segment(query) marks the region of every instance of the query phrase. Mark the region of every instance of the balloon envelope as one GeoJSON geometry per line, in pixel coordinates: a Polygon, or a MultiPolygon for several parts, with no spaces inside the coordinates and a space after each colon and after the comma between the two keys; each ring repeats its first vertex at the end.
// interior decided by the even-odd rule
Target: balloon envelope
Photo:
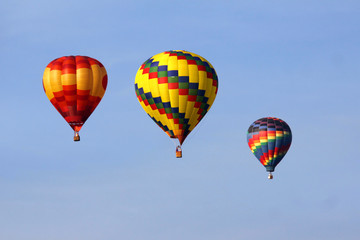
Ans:
{"type": "Polygon", "coordinates": [[[43,80],[43,84],[44,90],[48,98],[53,105],[73,129],[78,132],[100,102],[105,92],[107,85],[107,74],[103,65],[98,61],[96,59],[85,56],[63,56],[65,57],[58,58],[49,63],[44,71],[43,80]]]}
{"type": "Polygon", "coordinates": [[[286,122],[278,118],[269,117],[259,119],[250,125],[247,135],[247,141],[250,148],[253,153],[256,157],[266,169],[269,172],[273,172],[275,168],[283,158],[287,152],[290,147],[292,139],[291,129],[286,122]]]}
{"type": "Polygon", "coordinates": [[[189,134],[201,120],[209,110],[215,99],[218,88],[218,79],[215,71],[212,65],[204,58],[196,54],[186,51],[178,50],[168,51],[155,55],[144,62],[140,67],[137,72],[135,80],[135,89],[138,100],[145,111],[154,121],[160,128],[164,130],[169,137],[178,139],[181,145],[189,134]]]}

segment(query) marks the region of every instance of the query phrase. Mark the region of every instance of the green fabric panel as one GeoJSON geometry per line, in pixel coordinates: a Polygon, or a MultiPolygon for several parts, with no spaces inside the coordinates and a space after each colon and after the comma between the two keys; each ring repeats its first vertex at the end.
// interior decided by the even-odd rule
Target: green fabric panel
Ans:
{"type": "Polygon", "coordinates": [[[189,87],[189,83],[187,83],[179,82],[179,89],[188,89],[189,87]]]}
{"type": "Polygon", "coordinates": [[[153,99],[154,98],[150,98],[149,100],[148,98],[148,103],[151,105],[155,103],[153,99]]]}
{"type": "Polygon", "coordinates": [[[189,89],[189,95],[197,96],[196,95],[198,94],[198,90],[196,89],[189,89]]]}
{"type": "Polygon", "coordinates": [[[163,104],[161,103],[156,103],[157,109],[161,109],[164,108],[163,104]]]}
{"type": "Polygon", "coordinates": [[[158,74],[158,78],[163,77],[167,77],[168,76],[167,71],[159,71],[158,74]]]}
{"type": "Polygon", "coordinates": [[[170,76],[172,77],[168,77],[168,83],[177,83],[178,81],[178,77],[176,76],[170,76]]]}
{"type": "Polygon", "coordinates": [[[153,72],[157,72],[158,71],[158,67],[156,66],[154,67],[150,67],[150,68],[149,72],[152,73],[153,72]]]}

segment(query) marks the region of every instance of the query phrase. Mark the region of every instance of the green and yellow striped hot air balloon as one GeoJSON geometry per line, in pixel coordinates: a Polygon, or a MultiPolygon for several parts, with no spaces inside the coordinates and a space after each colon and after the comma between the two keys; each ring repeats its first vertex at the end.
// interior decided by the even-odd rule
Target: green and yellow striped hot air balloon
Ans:
{"type": "Polygon", "coordinates": [[[141,105],[145,111],[155,122],[160,128],[164,130],[169,137],[178,140],[178,145],[176,149],[176,156],[181,158],[181,146],[186,138],[195,127],[207,113],[215,100],[218,88],[218,80],[217,75],[212,65],[204,58],[196,54],[182,50],[174,50],[157,54],[147,60],[142,64],[137,72],[135,80],[135,87],[136,95],[141,105]]]}

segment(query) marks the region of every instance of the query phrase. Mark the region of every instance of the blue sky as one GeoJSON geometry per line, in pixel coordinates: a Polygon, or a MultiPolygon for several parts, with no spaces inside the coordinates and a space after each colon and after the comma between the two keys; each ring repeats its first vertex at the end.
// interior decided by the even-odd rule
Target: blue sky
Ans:
{"type": "Polygon", "coordinates": [[[224,1],[67,1],[5,1],[0,2],[0,60],[2,92],[0,96],[1,124],[0,155],[0,239],[17,240],[72,240],[85,239],[172,240],[305,239],[357,239],[360,232],[358,227],[360,194],[358,190],[359,150],[357,121],[360,116],[358,95],[360,70],[360,3],[356,1],[224,1]],[[174,158],[174,144],[146,115],[137,101],[134,90],[134,80],[137,69],[146,59],[160,52],[173,49],[183,49],[199,54],[212,63],[219,77],[219,89],[217,97],[209,113],[184,142],[182,160],[174,158]],[[73,143],[71,129],[49,102],[42,88],[42,74],[47,64],[55,58],[68,55],[86,55],[99,59],[107,69],[109,80],[107,91],[102,101],[81,131],[81,142],[73,143]],[[265,170],[249,150],[246,141],[246,131],[250,124],[257,119],[266,116],[280,117],[289,124],[293,133],[293,143],[287,155],[277,168],[272,181],[268,180],[265,170]]]}

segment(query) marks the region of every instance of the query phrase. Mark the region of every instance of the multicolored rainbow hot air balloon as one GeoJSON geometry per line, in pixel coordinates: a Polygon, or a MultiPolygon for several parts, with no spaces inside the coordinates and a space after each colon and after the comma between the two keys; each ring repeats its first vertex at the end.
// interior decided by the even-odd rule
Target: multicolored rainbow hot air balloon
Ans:
{"type": "Polygon", "coordinates": [[[196,54],[181,50],[175,50],[173,51],[166,51],[150,58],[143,63],[136,74],[135,83],[135,87],[136,95],[141,105],[145,111],[154,121],[169,137],[178,140],[176,151],[176,157],[182,157],[181,146],[184,141],[189,134],[201,120],[209,110],[215,99],[218,88],[218,79],[215,71],[211,64],[204,58],[196,54]]]}
{"type": "Polygon", "coordinates": [[[54,60],[48,64],[44,72],[43,79],[43,85],[45,93],[53,105],[69,124],[74,131],[74,141],[80,141],[79,131],[100,102],[105,92],[107,85],[107,73],[103,65],[96,59],[84,56],[65,56],[54,60]]]}
{"type": "Polygon", "coordinates": [[[272,117],[265,117],[267,118],[262,118],[252,123],[248,130],[247,137],[247,141],[250,148],[253,153],[256,157],[266,169],[269,173],[269,179],[272,179],[273,177],[271,173],[275,170],[275,168],[283,158],[287,152],[290,147],[292,139],[291,129],[286,122],[280,119],[272,117]]]}

